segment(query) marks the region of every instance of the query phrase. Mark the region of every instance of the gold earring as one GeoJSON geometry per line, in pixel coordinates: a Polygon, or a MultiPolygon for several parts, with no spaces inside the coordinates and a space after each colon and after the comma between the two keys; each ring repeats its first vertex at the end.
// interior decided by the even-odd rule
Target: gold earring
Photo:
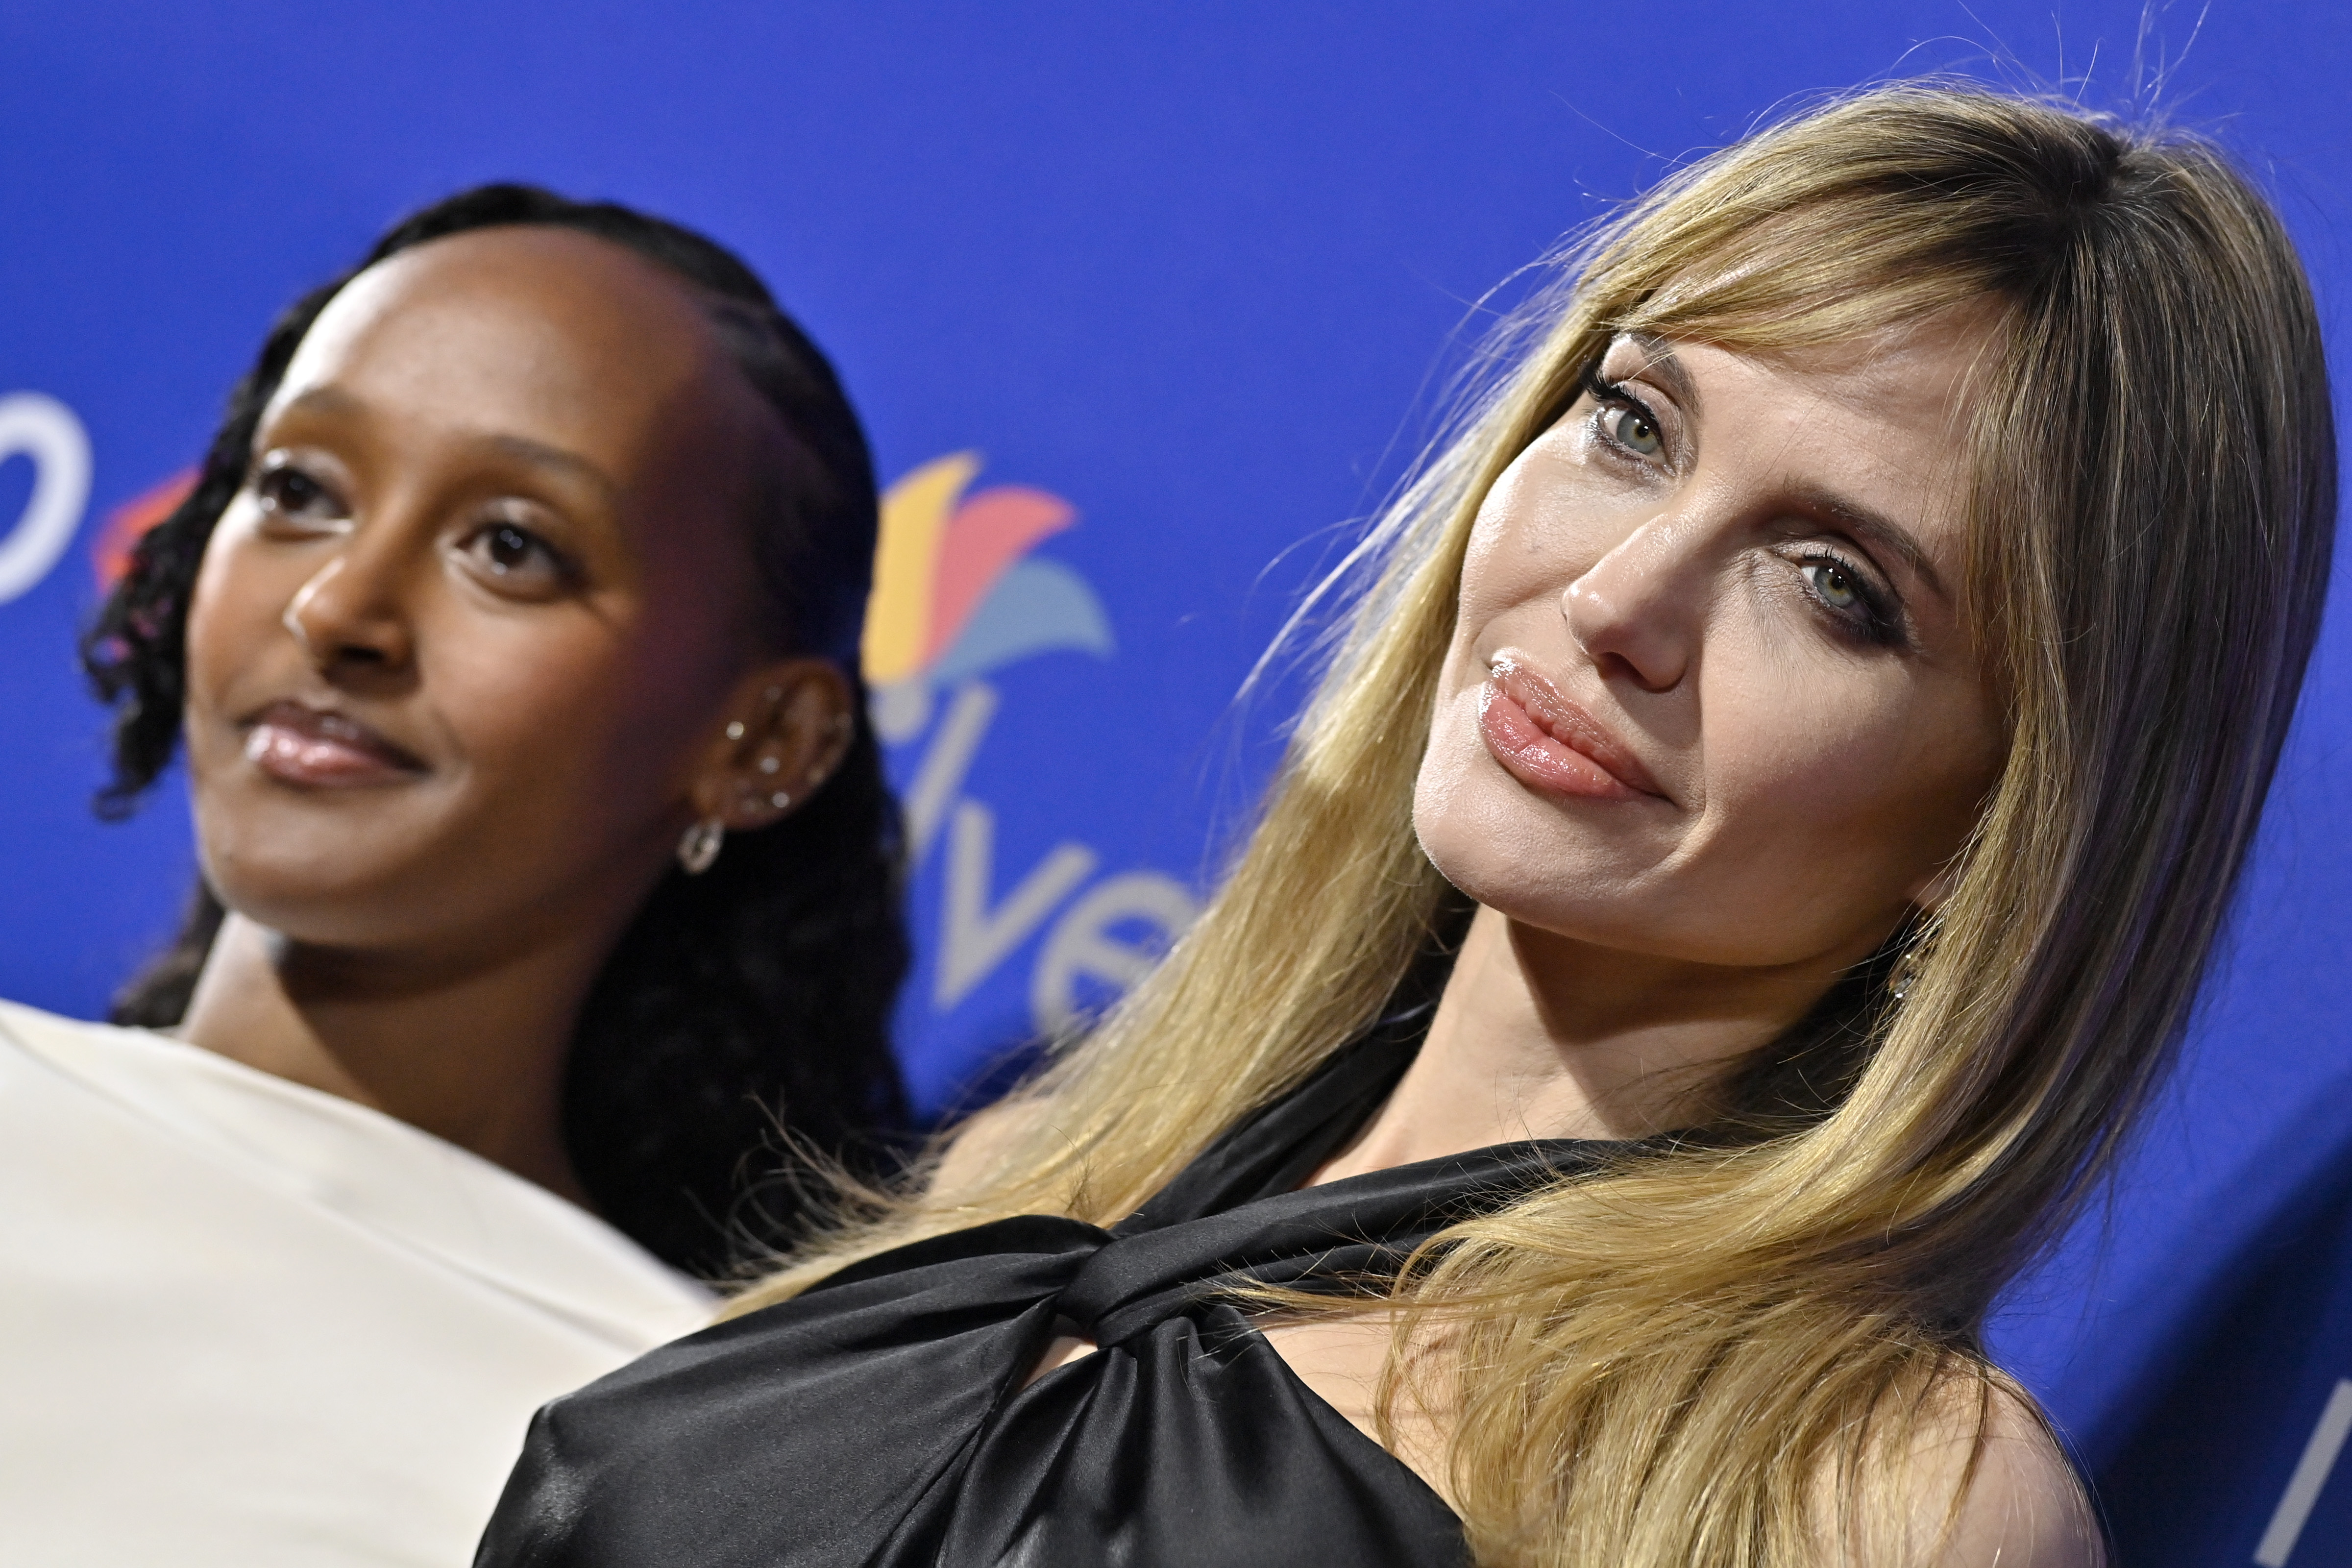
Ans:
{"type": "Polygon", "coordinates": [[[718,817],[711,817],[698,822],[687,829],[680,838],[677,850],[677,862],[688,876],[700,875],[709,869],[719,854],[725,837],[725,826],[718,817]]]}

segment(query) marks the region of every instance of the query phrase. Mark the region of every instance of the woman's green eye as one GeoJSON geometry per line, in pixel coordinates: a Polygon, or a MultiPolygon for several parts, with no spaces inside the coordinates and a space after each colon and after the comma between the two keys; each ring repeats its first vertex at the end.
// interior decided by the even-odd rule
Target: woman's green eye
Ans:
{"type": "Polygon", "coordinates": [[[1832,607],[1841,610],[1852,607],[1860,602],[1861,595],[1852,578],[1842,569],[1832,564],[1815,563],[1801,567],[1804,576],[1822,600],[1832,607]]]}
{"type": "Polygon", "coordinates": [[[1652,456],[1658,454],[1662,445],[1657,428],[1646,416],[1637,410],[1622,409],[1617,415],[1611,433],[1621,445],[1640,455],[1652,456]]]}

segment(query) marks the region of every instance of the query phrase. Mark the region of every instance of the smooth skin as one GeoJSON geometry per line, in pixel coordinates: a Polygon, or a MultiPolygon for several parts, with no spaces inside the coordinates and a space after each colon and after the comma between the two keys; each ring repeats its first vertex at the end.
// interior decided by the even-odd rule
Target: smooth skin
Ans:
{"type": "Polygon", "coordinates": [[[796,807],[839,763],[851,731],[849,681],[827,660],[779,655],[757,602],[749,508],[759,481],[799,459],[785,426],[730,363],[684,284],[618,246],[560,228],[509,226],[434,240],[371,268],[335,297],[303,342],[258,427],[250,476],[211,538],[190,610],[185,727],[202,871],[229,910],[179,1032],[194,1045],[390,1114],[583,1202],[560,1130],[561,1080],[579,1008],[609,952],[697,820],[756,829],[796,807]],[[316,761],[304,724],[331,732],[316,761]]]}
{"type": "MultiPolygon", "coordinates": [[[[1834,351],[1759,358],[1701,343],[1617,341],[1590,390],[1500,477],[1475,518],[1415,805],[1416,831],[1434,865],[1479,906],[1421,1052],[1385,1107],[1313,1180],[1320,1183],[1517,1139],[1638,1137],[1703,1119],[1726,1066],[1796,1023],[1843,970],[1874,952],[1914,909],[1931,909],[2003,758],[2001,731],[1977,647],[1959,615],[1969,374],[1991,344],[1984,317],[1963,310],[1834,351]],[[1536,680],[1588,721],[1616,775],[1565,753],[1517,766],[1491,740],[1498,663],[1536,680]]],[[[1944,1562],[2073,1566],[2099,1560],[2069,1468],[2029,1411],[2000,1407],[1944,1562]]],[[[1373,1394],[1391,1343],[1386,1321],[1319,1320],[1265,1323],[1273,1345],[1308,1386],[1374,1436],[1373,1394]]],[[[1406,1405],[1392,1447],[1443,1495],[1446,1413],[1406,1405]]],[[[1921,1475],[1939,1499],[1958,1480],[1969,1444],[1930,1429],[1921,1475]]],[[[1055,1347],[1048,1367],[1092,1350],[1075,1340],[1055,1347]]],[[[1956,1404],[1953,1434],[1974,1430],[1956,1404]]]]}

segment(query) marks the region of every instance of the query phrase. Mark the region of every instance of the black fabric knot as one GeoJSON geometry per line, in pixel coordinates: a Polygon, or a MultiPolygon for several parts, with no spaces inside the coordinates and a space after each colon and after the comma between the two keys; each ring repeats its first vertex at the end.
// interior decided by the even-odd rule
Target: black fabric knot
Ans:
{"type": "Polygon", "coordinates": [[[1283,1568],[1327,1561],[1363,1568],[1459,1568],[1467,1560],[1457,1520],[1427,1484],[1302,1383],[1231,1297],[1247,1280],[1317,1291],[1377,1290],[1413,1248],[1457,1220],[1493,1209],[1591,1160],[1590,1144],[1516,1143],[1317,1185],[1305,1185],[1383,1100],[1412,1057],[1413,1040],[1373,1037],[1217,1142],[1134,1215],[1108,1229],[1061,1215],[1021,1215],[912,1243],[845,1268],[799,1297],[677,1342],[541,1412],[478,1559],[478,1568],[1003,1568],[1007,1564],[1120,1564],[1122,1568],[1283,1568]],[[1101,1350],[1034,1376],[1061,1319],[1101,1350]]]}

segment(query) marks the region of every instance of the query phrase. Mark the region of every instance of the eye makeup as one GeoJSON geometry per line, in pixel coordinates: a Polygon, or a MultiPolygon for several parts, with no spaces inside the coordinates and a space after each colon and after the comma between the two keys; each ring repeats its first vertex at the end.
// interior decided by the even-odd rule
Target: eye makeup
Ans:
{"type": "Polygon", "coordinates": [[[1790,546],[1783,557],[1795,563],[1804,593],[1836,634],[1869,646],[1899,647],[1908,645],[1908,631],[1898,602],[1871,574],[1846,555],[1816,541],[1790,546]]]}
{"type": "Polygon", "coordinates": [[[1664,426],[1650,405],[1633,394],[1623,384],[1606,381],[1601,377],[1599,362],[1587,366],[1579,378],[1580,395],[1591,399],[1597,409],[1592,430],[1622,460],[1651,466],[1664,460],[1665,446],[1664,426]],[[1614,424],[1604,416],[1612,410],[1619,411],[1620,420],[1614,424]],[[1646,447],[1640,443],[1645,438],[1650,443],[1646,447]],[[1640,433],[1645,426],[1646,437],[1640,433]]]}
{"type": "MultiPolygon", "coordinates": [[[[1937,592],[1941,585],[1906,533],[1892,522],[1845,500],[1804,488],[1786,498],[1788,526],[1771,552],[1796,569],[1800,595],[1832,635],[1858,647],[1904,648],[1915,646],[1902,599],[1865,551],[1804,536],[1817,526],[1853,531],[1897,555],[1937,592]]],[[[1594,407],[1583,423],[1590,437],[1609,459],[1649,476],[1677,466],[1667,449],[1666,424],[1652,403],[1634,393],[1625,381],[1611,380],[1603,372],[1609,357],[1628,346],[1647,355],[1627,377],[1660,373],[1675,384],[1674,396],[1696,399],[1696,392],[1665,344],[1626,336],[1583,367],[1576,380],[1580,400],[1590,399],[1594,407]]]]}
{"type": "Polygon", "coordinates": [[[349,512],[332,480],[318,472],[316,465],[283,449],[273,450],[257,458],[243,487],[254,500],[267,522],[304,531],[344,521],[349,512]]]}

